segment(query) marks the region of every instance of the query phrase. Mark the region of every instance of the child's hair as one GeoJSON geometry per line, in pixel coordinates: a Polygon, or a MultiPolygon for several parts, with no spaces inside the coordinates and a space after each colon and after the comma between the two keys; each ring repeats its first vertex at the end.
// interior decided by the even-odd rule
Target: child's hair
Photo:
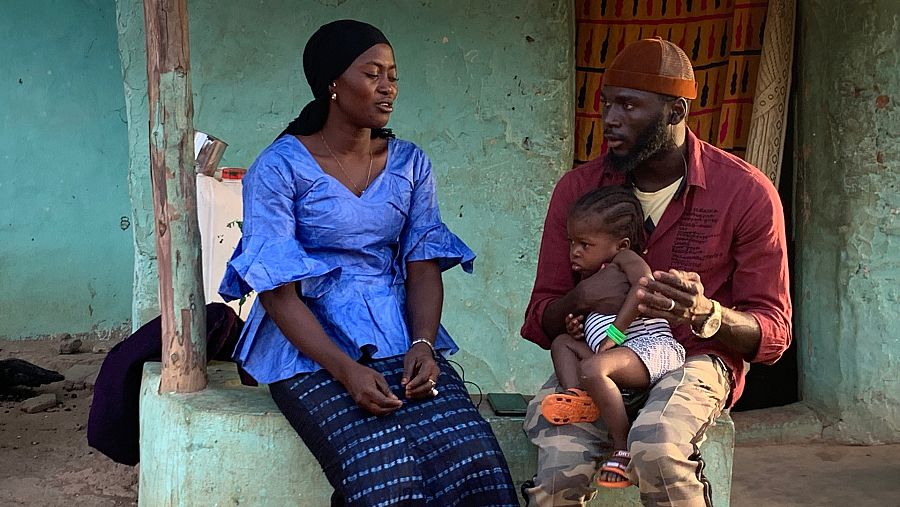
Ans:
{"type": "Polygon", "coordinates": [[[612,235],[618,238],[630,238],[630,249],[640,254],[643,250],[644,236],[644,220],[642,206],[630,187],[622,186],[608,186],[591,191],[581,197],[573,206],[569,214],[570,219],[581,219],[589,216],[595,220],[601,231],[612,235]]]}

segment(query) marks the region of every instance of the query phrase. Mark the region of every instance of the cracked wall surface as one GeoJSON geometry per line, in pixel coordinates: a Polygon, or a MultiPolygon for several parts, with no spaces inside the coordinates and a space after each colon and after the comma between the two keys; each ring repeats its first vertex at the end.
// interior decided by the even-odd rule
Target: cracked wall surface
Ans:
{"type": "MultiPolygon", "coordinates": [[[[299,64],[304,43],[318,26],[333,19],[356,18],[381,27],[393,44],[399,69],[400,93],[390,125],[398,136],[423,146],[433,160],[444,221],[478,253],[474,277],[455,270],[445,274],[444,324],[464,349],[455,358],[465,367],[467,380],[476,380],[484,390],[533,391],[552,371],[549,354],[517,337],[533,279],[543,219],[553,184],[572,163],[573,25],[571,1],[432,2],[428,1],[297,1],[219,2],[196,0],[189,3],[192,77],[196,128],[219,137],[229,144],[221,165],[247,167],[311,97],[299,64]]],[[[118,33],[129,125],[130,184],[135,230],[134,325],[157,316],[155,260],[147,150],[146,85],[142,3],[138,0],[118,0],[118,33]]]]}
{"type": "Polygon", "coordinates": [[[795,222],[798,253],[795,284],[798,288],[796,337],[799,341],[802,398],[827,420],[823,438],[862,443],[900,441],[900,211],[900,2],[881,0],[862,3],[800,0],[799,5],[797,112],[795,222]]]}
{"type": "Polygon", "coordinates": [[[0,70],[0,338],[37,338],[64,332],[91,338],[120,337],[130,329],[132,250],[132,223],[129,210],[127,130],[116,39],[114,0],[88,0],[64,2],[14,0],[3,4],[0,20],[0,45],[3,49],[0,70]]]}

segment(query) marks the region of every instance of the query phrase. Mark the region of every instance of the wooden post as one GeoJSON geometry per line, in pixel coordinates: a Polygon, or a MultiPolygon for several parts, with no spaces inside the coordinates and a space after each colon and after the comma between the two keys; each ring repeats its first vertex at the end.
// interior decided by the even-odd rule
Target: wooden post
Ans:
{"type": "Polygon", "coordinates": [[[195,392],[207,387],[205,305],[202,281],[200,238],[197,217],[193,142],[194,136],[189,54],[188,21],[186,0],[144,0],[149,105],[150,155],[159,278],[159,293],[162,324],[162,372],[159,392],[195,392]]]}

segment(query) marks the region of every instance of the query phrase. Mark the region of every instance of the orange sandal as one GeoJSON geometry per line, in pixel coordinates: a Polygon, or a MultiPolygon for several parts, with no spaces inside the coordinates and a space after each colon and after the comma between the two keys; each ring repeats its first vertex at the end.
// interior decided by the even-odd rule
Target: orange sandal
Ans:
{"type": "Polygon", "coordinates": [[[585,390],[573,388],[561,393],[556,393],[546,396],[541,403],[541,411],[546,420],[552,424],[559,425],[586,422],[595,422],[599,416],[599,409],[585,390]]]}
{"type": "Polygon", "coordinates": [[[604,463],[596,477],[595,483],[599,486],[614,489],[626,488],[632,485],[628,477],[625,473],[628,463],[631,459],[631,455],[628,451],[618,450],[612,454],[612,457],[627,460],[626,463],[610,459],[604,463]],[[624,479],[623,481],[605,481],[600,478],[604,472],[611,473],[616,475],[624,479]]]}

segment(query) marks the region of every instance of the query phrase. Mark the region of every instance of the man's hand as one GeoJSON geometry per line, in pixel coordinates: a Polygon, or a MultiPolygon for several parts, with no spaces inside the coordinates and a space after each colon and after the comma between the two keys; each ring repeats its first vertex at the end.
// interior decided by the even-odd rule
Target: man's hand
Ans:
{"type": "Polygon", "coordinates": [[[585,336],[583,323],[584,317],[583,315],[575,316],[569,313],[566,317],[566,330],[568,335],[577,340],[584,340],[585,336]]]}
{"type": "Polygon", "coordinates": [[[434,358],[434,354],[431,348],[425,343],[417,343],[408,350],[404,358],[404,373],[401,383],[405,389],[405,397],[409,399],[417,399],[434,397],[436,383],[440,370],[434,358]]]}
{"type": "Polygon", "coordinates": [[[356,403],[360,408],[376,416],[386,415],[396,410],[402,406],[402,401],[392,393],[386,380],[383,375],[375,370],[355,362],[356,365],[345,374],[340,380],[356,403]]]}
{"type": "Polygon", "coordinates": [[[690,324],[698,316],[702,317],[712,313],[712,303],[704,294],[704,289],[698,273],[671,269],[667,272],[657,271],[653,272],[654,280],[645,277],[640,280],[641,289],[637,292],[639,303],[638,309],[644,317],[666,319],[672,326],[685,323],[690,324]]]}
{"type": "Polygon", "coordinates": [[[620,310],[630,287],[626,275],[621,270],[608,267],[584,279],[563,297],[552,302],[547,306],[541,319],[541,323],[543,330],[547,336],[554,337],[566,332],[565,318],[567,314],[588,314],[592,312],[614,315],[620,310]]]}

